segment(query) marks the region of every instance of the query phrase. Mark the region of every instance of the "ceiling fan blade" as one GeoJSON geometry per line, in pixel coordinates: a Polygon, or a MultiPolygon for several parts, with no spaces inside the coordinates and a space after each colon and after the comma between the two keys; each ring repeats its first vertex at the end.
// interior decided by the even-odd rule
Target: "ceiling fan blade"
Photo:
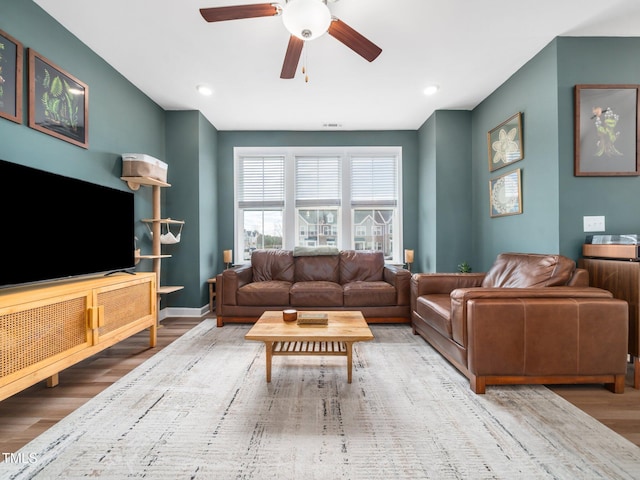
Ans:
{"type": "Polygon", "coordinates": [[[285,79],[290,79],[294,78],[305,41],[293,35],[291,35],[288,45],[281,73],[280,78],[285,79]]]}
{"type": "Polygon", "coordinates": [[[342,21],[338,19],[334,18],[329,26],[328,33],[354,51],[370,62],[376,59],[383,50],[342,21]]]}
{"type": "Polygon", "coordinates": [[[230,6],[224,7],[201,8],[200,13],[207,22],[214,22],[250,18],[270,16],[274,16],[280,14],[280,7],[271,3],[263,3],[257,4],[230,6]]]}

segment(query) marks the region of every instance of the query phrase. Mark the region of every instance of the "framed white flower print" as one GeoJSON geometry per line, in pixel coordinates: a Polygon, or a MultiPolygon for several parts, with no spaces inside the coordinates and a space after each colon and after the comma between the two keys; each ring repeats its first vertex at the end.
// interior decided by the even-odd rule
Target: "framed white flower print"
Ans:
{"type": "Polygon", "coordinates": [[[522,135],[522,113],[518,112],[487,133],[488,148],[489,170],[491,172],[524,158],[522,135]]]}

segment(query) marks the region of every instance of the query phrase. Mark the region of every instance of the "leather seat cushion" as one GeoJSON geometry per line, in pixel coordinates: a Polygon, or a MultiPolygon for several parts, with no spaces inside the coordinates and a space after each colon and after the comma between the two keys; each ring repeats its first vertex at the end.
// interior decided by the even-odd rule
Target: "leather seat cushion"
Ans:
{"type": "Polygon", "coordinates": [[[428,321],[430,325],[447,338],[452,338],[452,329],[450,312],[451,308],[450,294],[430,294],[421,296],[416,299],[416,311],[418,315],[428,321]]]}
{"type": "Polygon", "coordinates": [[[321,281],[305,281],[301,282],[297,282],[291,287],[290,291],[291,305],[301,307],[331,307],[343,305],[343,291],[342,286],[335,282],[321,281]]]}
{"type": "Polygon", "coordinates": [[[349,307],[376,306],[387,306],[396,304],[397,293],[395,287],[384,281],[372,281],[364,282],[358,281],[343,285],[344,293],[344,305],[349,307]]]}
{"type": "Polygon", "coordinates": [[[270,281],[252,282],[239,288],[237,292],[237,299],[238,305],[245,306],[280,306],[289,305],[291,282],[279,281],[275,279],[270,281]]]}

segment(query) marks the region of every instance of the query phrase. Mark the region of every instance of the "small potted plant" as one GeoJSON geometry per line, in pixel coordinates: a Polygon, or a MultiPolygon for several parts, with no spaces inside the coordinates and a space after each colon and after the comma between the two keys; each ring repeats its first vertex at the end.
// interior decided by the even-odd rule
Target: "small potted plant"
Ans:
{"type": "Polygon", "coordinates": [[[458,271],[461,273],[470,273],[472,272],[472,268],[466,261],[461,263],[458,266],[458,271]]]}

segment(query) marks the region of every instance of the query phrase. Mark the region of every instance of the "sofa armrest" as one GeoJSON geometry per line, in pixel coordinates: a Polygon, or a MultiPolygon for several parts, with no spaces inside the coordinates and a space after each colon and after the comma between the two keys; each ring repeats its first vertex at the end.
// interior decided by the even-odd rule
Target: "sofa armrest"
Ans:
{"type": "Polygon", "coordinates": [[[411,277],[412,291],[416,297],[428,294],[450,294],[454,289],[477,287],[481,285],[485,275],[484,273],[416,273],[411,277]]]}
{"type": "Polygon", "coordinates": [[[221,275],[222,279],[222,294],[221,303],[225,305],[237,305],[237,292],[239,288],[251,282],[253,277],[252,268],[251,264],[247,264],[224,270],[221,275]]]}
{"type": "Polygon", "coordinates": [[[563,302],[578,298],[591,298],[610,299],[614,296],[608,290],[592,287],[581,287],[560,286],[556,287],[501,288],[461,288],[451,291],[451,318],[452,334],[455,341],[462,345],[466,345],[467,337],[466,333],[467,311],[467,305],[470,301],[483,299],[492,300],[495,305],[499,305],[501,301],[510,305],[515,301],[519,305],[526,305],[527,301],[535,299],[544,299],[548,305],[559,305],[563,302]]]}
{"type": "Polygon", "coordinates": [[[569,286],[582,287],[589,287],[589,275],[588,270],[580,268],[576,268],[575,272],[570,280],[567,285],[569,286]]]}
{"type": "Polygon", "coordinates": [[[454,290],[460,288],[480,287],[485,275],[484,273],[469,273],[465,274],[459,273],[417,273],[412,275],[410,283],[410,296],[411,310],[415,312],[417,298],[423,295],[434,294],[449,294],[454,290]]]}
{"type": "Polygon", "coordinates": [[[409,305],[410,301],[410,286],[411,272],[405,268],[395,265],[385,265],[383,271],[383,277],[384,281],[394,286],[396,290],[396,305],[409,305]]]}
{"type": "Polygon", "coordinates": [[[468,300],[478,298],[538,298],[589,297],[612,298],[612,293],[604,289],[593,287],[583,287],[559,286],[555,287],[537,287],[515,288],[458,288],[450,292],[452,301],[461,303],[468,300]]]}

